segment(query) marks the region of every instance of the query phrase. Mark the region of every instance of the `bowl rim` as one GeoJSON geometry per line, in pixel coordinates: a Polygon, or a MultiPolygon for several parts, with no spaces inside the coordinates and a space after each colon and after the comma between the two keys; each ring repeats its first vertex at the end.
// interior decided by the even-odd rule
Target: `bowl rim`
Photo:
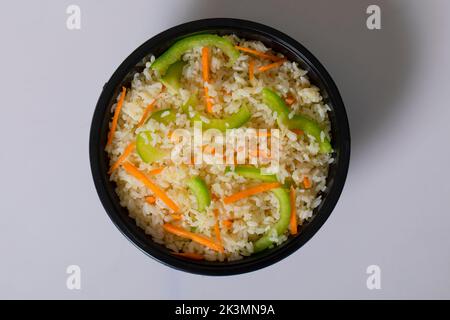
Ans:
{"type": "Polygon", "coordinates": [[[228,18],[214,18],[191,21],[181,24],[166,30],[149,39],[131,53],[119,66],[104,86],[95,108],[90,128],[89,145],[89,152],[91,171],[97,193],[104,208],[110,218],[115,225],[126,238],[147,255],[168,266],[182,271],[204,275],[231,275],[252,272],[276,263],[295,252],[314,236],[331,214],[342,192],[348,171],[350,158],[350,132],[348,120],[343,101],[335,83],[326,69],[306,48],[297,41],[285,34],[273,28],[262,24],[247,20],[228,18]],[[296,56],[319,76],[332,104],[334,121],[339,133],[339,146],[334,148],[340,151],[335,155],[337,164],[331,187],[327,191],[326,197],[322,202],[320,209],[305,229],[293,239],[264,252],[232,262],[219,262],[195,261],[177,257],[169,253],[167,249],[161,250],[149,235],[146,235],[147,240],[144,241],[142,235],[137,235],[129,224],[124,223],[124,219],[132,219],[128,217],[123,217],[107,190],[106,185],[109,181],[102,170],[100,162],[100,155],[104,150],[99,129],[105,117],[105,113],[109,113],[108,107],[126,76],[137,64],[163,41],[169,41],[195,33],[216,30],[238,30],[252,33],[269,39],[293,52],[296,56]]]}

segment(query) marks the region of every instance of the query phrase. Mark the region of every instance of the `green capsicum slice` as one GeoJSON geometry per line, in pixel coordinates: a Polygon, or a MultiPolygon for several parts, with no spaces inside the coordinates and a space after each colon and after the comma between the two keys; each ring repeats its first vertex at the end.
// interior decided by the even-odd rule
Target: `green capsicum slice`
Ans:
{"type": "Polygon", "coordinates": [[[207,207],[210,205],[211,201],[211,196],[207,186],[204,180],[198,176],[196,176],[191,178],[187,181],[187,185],[196,198],[197,200],[197,207],[198,211],[203,212],[205,212],[207,207]]]}
{"type": "MultiPolygon", "coordinates": [[[[238,165],[234,167],[234,172],[237,174],[250,179],[260,180],[266,182],[277,182],[278,180],[276,175],[272,174],[265,175],[261,173],[261,169],[257,168],[253,166],[243,165],[238,165]]],[[[233,171],[228,167],[227,167],[226,172],[233,171]]]]}
{"type": "Polygon", "coordinates": [[[170,151],[166,150],[158,149],[160,148],[155,147],[151,144],[152,140],[151,133],[148,131],[143,131],[137,135],[136,142],[136,149],[137,153],[145,163],[151,163],[165,158],[170,155],[170,151]]]}
{"type": "Polygon", "coordinates": [[[186,64],[186,62],[180,60],[170,65],[170,66],[167,70],[167,71],[161,78],[161,82],[173,93],[177,93],[179,90],[181,86],[181,78],[183,69],[186,64]]]}
{"type": "Polygon", "coordinates": [[[228,129],[232,129],[242,127],[251,117],[251,113],[247,105],[243,104],[237,112],[229,116],[225,117],[221,119],[213,118],[206,115],[202,115],[196,111],[189,111],[189,107],[194,108],[197,103],[197,99],[195,96],[191,96],[186,103],[182,106],[182,110],[187,114],[190,119],[191,123],[198,121],[202,122],[202,127],[205,129],[217,129],[224,132],[228,129]]]}
{"type": "Polygon", "coordinates": [[[269,231],[254,243],[254,252],[256,253],[264,250],[273,244],[271,237],[274,232],[279,236],[285,233],[288,228],[290,219],[291,212],[291,208],[289,195],[289,191],[284,188],[277,188],[272,190],[272,192],[278,200],[279,204],[280,218],[272,227],[269,231]]]}
{"type": "Polygon", "coordinates": [[[159,110],[153,113],[149,119],[153,119],[158,122],[162,123],[165,125],[169,125],[170,123],[174,123],[176,119],[176,113],[174,110],[170,109],[161,109],[163,110],[159,110]]]}
{"type": "Polygon", "coordinates": [[[313,136],[319,144],[320,150],[323,153],[328,153],[332,151],[331,143],[328,138],[322,139],[322,129],[317,122],[305,116],[299,115],[294,115],[290,120],[288,116],[290,111],[288,107],[280,96],[268,88],[264,88],[262,91],[263,98],[263,102],[273,111],[277,113],[277,121],[283,124],[289,129],[300,129],[309,135],[313,136]]]}
{"type": "Polygon", "coordinates": [[[190,36],[182,39],[176,42],[152,63],[151,68],[160,73],[158,74],[164,75],[170,66],[181,58],[182,55],[187,51],[196,47],[213,46],[220,48],[229,58],[232,64],[238,58],[240,54],[231,41],[218,35],[206,34],[197,34],[199,35],[190,36]]]}
{"type": "Polygon", "coordinates": [[[328,153],[332,152],[332,147],[329,139],[325,137],[322,140],[322,133],[323,131],[317,123],[311,119],[307,117],[300,115],[294,115],[292,119],[288,119],[287,126],[290,129],[300,129],[312,136],[319,142],[320,152],[324,153],[328,153]]]}
{"type": "MultiPolygon", "coordinates": [[[[287,231],[289,224],[291,212],[291,207],[289,193],[288,189],[284,188],[277,188],[270,191],[275,195],[279,203],[280,216],[279,220],[275,223],[269,231],[254,243],[254,253],[259,252],[269,247],[272,243],[271,237],[274,231],[278,236],[283,234],[287,231]]],[[[245,177],[259,180],[272,182],[273,181],[277,181],[276,175],[262,175],[260,169],[250,166],[235,166],[235,172],[245,177]]]]}

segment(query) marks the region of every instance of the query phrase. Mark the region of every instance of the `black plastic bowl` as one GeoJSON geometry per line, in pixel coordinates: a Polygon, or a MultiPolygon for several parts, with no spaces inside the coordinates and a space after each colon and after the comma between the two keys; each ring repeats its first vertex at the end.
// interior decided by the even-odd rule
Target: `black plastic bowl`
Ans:
{"type": "Polygon", "coordinates": [[[226,275],[250,272],[271,265],[293,253],[309,240],[325,222],[335,206],[342,191],[348,170],[350,153],[350,136],[347,116],[341,97],[335,84],[326,70],[312,54],[294,39],[274,29],[261,24],[243,20],[222,18],[218,19],[207,19],[190,22],[174,27],[155,36],[136,49],[118,68],[104,87],[95,110],[90,131],[90,162],[95,185],[102,204],[113,222],[128,239],[148,255],[165,264],[177,269],[193,273],[209,275],[226,275]],[[274,50],[283,54],[292,61],[298,62],[301,67],[307,71],[312,83],[320,88],[325,101],[333,110],[329,113],[332,129],[332,144],[335,151],[335,162],[331,165],[327,182],[327,188],[320,206],[316,208],[314,217],[306,226],[302,227],[299,235],[290,238],[281,245],[238,261],[222,262],[194,261],[172,255],[167,248],[152,241],[151,237],[145,234],[128,215],[128,210],[120,206],[119,198],[115,192],[115,184],[109,180],[108,171],[109,165],[108,156],[104,150],[107,139],[108,126],[111,116],[110,110],[122,86],[128,87],[132,76],[143,69],[142,59],[150,54],[158,56],[179,39],[197,33],[212,33],[222,35],[233,34],[249,40],[258,40],[274,50]]]}

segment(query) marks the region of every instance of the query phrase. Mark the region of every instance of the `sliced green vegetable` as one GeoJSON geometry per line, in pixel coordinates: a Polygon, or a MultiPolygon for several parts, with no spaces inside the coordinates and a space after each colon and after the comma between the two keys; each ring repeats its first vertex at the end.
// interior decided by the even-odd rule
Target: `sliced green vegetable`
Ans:
{"type": "Polygon", "coordinates": [[[262,91],[263,101],[272,111],[277,113],[278,121],[283,121],[283,122],[288,119],[289,112],[290,112],[289,108],[280,96],[270,89],[266,88],[265,87],[262,91]]]}
{"type": "Polygon", "coordinates": [[[299,115],[294,115],[290,120],[288,116],[290,111],[289,108],[280,96],[268,88],[264,88],[262,91],[263,99],[264,102],[272,111],[277,112],[278,122],[283,124],[289,129],[299,129],[303,131],[307,134],[313,136],[319,144],[320,150],[323,153],[328,153],[332,151],[331,143],[328,138],[322,139],[322,129],[317,122],[305,116],[299,115]]]}
{"type": "MultiPolygon", "coordinates": [[[[271,174],[265,175],[261,173],[261,169],[252,166],[244,165],[236,165],[234,169],[235,173],[244,177],[251,179],[259,180],[267,182],[277,182],[277,176],[273,174],[271,174]]],[[[228,167],[225,172],[231,171],[228,167]]]]}
{"type": "Polygon", "coordinates": [[[186,64],[186,62],[179,60],[171,65],[167,70],[167,71],[163,77],[162,75],[161,82],[173,93],[177,93],[181,87],[181,80],[183,68],[186,64]]]}
{"type": "Polygon", "coordinates": [[[197,207],[198,211],[203,212],[205,212],[207,207],[210,205],[211,201],[211,196],[207,186],[203,179],[202,180],[199,176],[195,176],[195,177],[190,178],[187,182],[188,187],[195,196],[197,200],[197,207]]]}
{"type": "Polygon", "coordinates": [[[288,120],[287,125],[288,129],[300,129],[309,135],[313,136],[319,144],[320,150],[323,153],[328,153],[332,152],[332,148],[329,138],[324,137],[322,141],[322,133],[323,131],[317,123],[313,120],[307,117],[300,115],[294,115],[294,117],[288,120]]]}
{"type": "Polygon", "coordinates": [[[195,110],[195,108],[198,104],[198,100],[196,95],[194,94],[192,94],[189,98],[181,107],[181,108],[184,113],[189,113],[189,109],[192,108],[192,110],[195,110]]]}
{"type": "MultiPolygon", "coordinates": [[[[284,188],[277,188],[270,191],[275,195],[279,203],[280,216],[279,220],[275,223],[269,231],[254,243],[254,253],[259,252],[269,247],[273,243],[270,239],[275,230],[276,234],[279,236],[285,233],[289,226],[290,217],[291,213],[291,209],[289,193],[288,189],[284,188]]],[[[259,168],[248,166],[235,166],[235,172],[245,177],[270,182],[277,181],[276,175],[262,175],[259,168]]]]}
{"type": "Polygon", "coordinates": [[[220,48],[229,57],[231,64],[238,58],[240,54],[231,41],[218,35],[206,34],[200,34],[181,39],[174,44],[153,62],[151,66],[152,69],[160,73],[158,74],[164,75],[170,66],[181,58],[182,55],[187,51],[196,47],[213,46],[220,48]]]}
{"type": "Polygon", "coordinates": [[[166,150],[162,150],[156,147],[151,144],[152,140],[151,134],[149,131],[145,131],[138,134],[136,140],[136,151],[143,161],[147,163],[151,163],[162,159],[170,155],[170,151],[166,150]]]}
{"type": "Polygon", "coordinates": [[[176,113],[174,110],[170,109],[162,109],[164,110],[160,110],[153,113],[149,119],[153,119],[156,121],[164,124],[167,125],[171,123],[175,122],[176,118],[176,113]]]}
{"type": "Polygon", "coordinates": [[[254,243],[254,253],[262,251],[271,246],[273,242],[270,238],[275,231],[278,237],[283,234],[288,230],[291,212],[291,208],[289,195],[289,191],[284,188],[278,188],[272,190],[272,192],[278,200],[279,204],[280,218],[272,227],[269,231],[254,243]]]}
{"type": "Polygon", "coordinates": [[[196,111],[189,111],[189,107],[192,107],[193,110],[198,101],[195,96],[191,96],[186,103],[182,106],[182,110],[188,115],[192,124],[196,121],[202,122],[202,127],[207,130],[208,129],[217,129],[224,132],[228,129],[238,128],[244,125],[251,117],[251,113],[247,105],[243,104],[237,112],[227,117],[220,119],[213,118],[209,116],[200,113],[196,111]]]}

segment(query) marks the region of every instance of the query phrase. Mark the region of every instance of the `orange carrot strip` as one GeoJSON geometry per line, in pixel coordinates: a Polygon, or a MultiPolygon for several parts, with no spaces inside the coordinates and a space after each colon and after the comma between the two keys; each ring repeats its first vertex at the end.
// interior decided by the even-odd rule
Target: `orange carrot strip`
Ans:
{"type": "Polygon", "coordinates": [[[290,106],[291,105],[296,101],[294,97],[289,96],[289,98],[288,96],[285,100],[286,104],[290,106]]]}
{"type": "Polygon", "coordinates": [[[298,135],[300,135],[304,134],[303,130],[299,129],[291,129],[291,131],[298,135]]]}
{"type": "Polygon", "coordinates": [[[204,93],[206,105],[207,110],[210,114],[212,111],[212,102],[210,97],[209,96],[208,87],[206,86],[204,86],[204,93]]]}
{"type": "Polygon", "coordinates": [[[149,196],[145,198],[145,201],[150,204],[155,204],[156,202],[156,198],[152,196],[149,196]]]}
{"type": "Polygon", "coordinates": [[[144,112],[141,118],[136,127],[138,128],[143,125],[147,118],[150,112],[152,111],[155,104],[157,100],[158,99],[154,99],[151,103],[149,103],[144,112]]]}
{"type": "Polygon", "coordinates": [[[249,74],[249,79],[251,82],[254,78],[254,61],[252,58],[249,62],[248,70],[249,74]]]}
{"type": "Polygon", "coordinates": [[[253,149],[249,150],[249,155],[252,157],[260,157],[260,158],[269,160],[273,158],[272,157],[271,154],[263,150],[260,150],[259,148],[257,149],[253,149]]]}
{"type": "Polygon", "coordinates": [[[214,201],[216,201],[220,199],[216,194],[212,193],[211,195],[211,199],[214,201]]]}
{"type": "MultiPolygon", "coordinates": [[[[210,79],[209,70],[210,69],[209,64],[209,48],[207,47],[203,47],[202,50],[202,72],[203,80],[205,83],[209,83],[210,79]]],[[[204,91],[205,99],[207,110],[210,114],[212,111],[212,103],[210,97],[209,98],[208,88],[205,84],[204,87],[204,91]]]]}
{"type": "Polygon", "coordinates": [[[231,220],[223,220],[222,223],[227,229],[231,228],[231,227],[233,223],[233,221],[231,220]]]}
{"type": "Polygon", "coordinates": [[[259,67],[258,70],[260,72],[264,72],[277,67],[281,66],[286,60],[287,59],[282,59],[278,61],[270,64],[259,67]]]}
{"type": "Polygon", "coordinates": [[[126,93],[126,88],[124,87],[122,87],[122,91],[114,113],[112,122],[109,134],[108,135],[107,146],[110,145],[113,139],[117,125],[119,117],[120,112],[123,104],[126,93]]]}
{"type": "Polygon", "coordinates": [[[111,167],[109,171],[109,175],[110,174],[116,170],[120,165],[130,154],[134,149],[135,147],[135,142],[133,141],[125,148],[123,153],[118,159],[111,167]]]}
{"type": "Polygon", "coordinates": [[[146,177],[146,175],[137,169],[134,165],[129,162],[124,162],[123,167],[129,174],[133,175],[136,179],[140,180],[143,184],[153,192],[155,196],[159,198],[171,209],[176,213],[180,210],[177,204],[169,198],[165,192],[158,186],[156,184],[146,177]]]}
{"type": "Polygon", "coordinates": [[[167,223],[163,225],[163,227],[167,232],[174,234],[180,237],[186,238],[203,245],[211,249],[219,252],[223,252],[223,247],[216,243],[211,239],[207,237],[196,234],[179,227],[172,224],[167,223]]]}
{"type": "Polygon", "coordinates": [[[223,243],[221,238],[219,222],[219,212],[216,208],[214,211],[215,218],[216,220],[214,228],[215,234],[216,239],[219,244],[219,245],[223,247],[223,243]]]}
{"type": "Polygon", "coordinates": [[[312,185],[310,180],[306,175],[303,180],[304,187],[307,189],[311,188],[312,185]]]}
{"type": "Polygon", "coordinates": [[[204,260],[204,256],[200,254],[194,253],[188,253],[182,252],[180,253],[172,252],[172,254],[178,256],[194,260],[204,260]]]}
{"type": "Polygon", "coordinates": [[[272,189],[277,188],[281,186],[281,184],[277,182],[273,182],[275,183],[264,183],[236,193],[226,197],[223,200],[225,204],[227,204],[232,203],[247,197],[260,193],[265,192],[272,189]]]}
{"type": "Polygon", "coordinates": [[[209,82],[209,48],[207,47],[203,47],[202,50],[202,58],[201,56],[202,62],[202,71],[203,81],[208,82],[209,82]]]}
{"type": "Polygon", "coordinates": [[[202,152],[204,152],[208,153],[212,155],[215,155],[215,148],[208,145],[203,145],[202,148],[202,152]]]}
{"type": "Polygon", "coordinates": [[[248,48],[239,46],[235,46],[235,48],[241,51],[253,54],[254,55],[267,59],[275,61],[277,61],[281,59],[280,57],[262,52],[260,51],[248,48]]]}
{"type": "Polygon", "coordinates": [[[182,219],[182,215],[178,214],[171,214],[170,216],[172,219],[177,221],[182,219]]]}
{"type": "Polygon", "coordinates": [[[295,191],[293,186],[291,186],[290,193],[290,199],[291,211],[290,222],[289,226],[290,234],[293,235],[297,234],[298,230],[297,229],[297,221],[296,206],[295,191]]]}
{"type": "Polygon", "coordinates": [[[156,175],[160,173],[164,170],[163,166],[162,168],[156,168],[149,171],[149,174],[152,175],[156,175]]]}
{"type": "Polygon", "coordinates": [[[266,132],[260,131],[258,129],[257,134],[258,137],[264,137],[262,136],[269,137],[271,136],[271,131],[264,131],[266,132]]]}

